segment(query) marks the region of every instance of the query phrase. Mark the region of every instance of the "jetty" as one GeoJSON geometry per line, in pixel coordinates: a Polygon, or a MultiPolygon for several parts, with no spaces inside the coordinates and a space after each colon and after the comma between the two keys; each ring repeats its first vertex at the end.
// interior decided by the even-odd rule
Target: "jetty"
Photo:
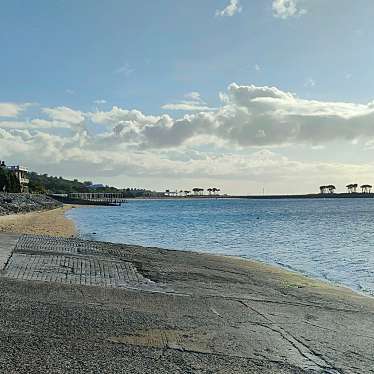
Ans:
{"type": "Polygon", "coordinates": [[[59,194],[55,194],[49,195],[54,199],[66,204],[87,205],[117,206],[119,206],[127,202],[126,194],[122,192],[114,192],[110,193],[104,192],[91,192],[87,193],[79,193],[59,194]]]}

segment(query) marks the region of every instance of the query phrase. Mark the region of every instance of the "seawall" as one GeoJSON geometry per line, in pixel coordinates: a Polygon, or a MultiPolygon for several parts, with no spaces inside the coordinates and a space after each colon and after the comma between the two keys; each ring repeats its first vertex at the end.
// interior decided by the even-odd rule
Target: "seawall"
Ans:
{"type": "Polygon", "coordinates": [[[61,203],[45,195],[41,194],[31,194],[9,193],[0,193],[0,216],[12,214],[24,213],[36,211],[47,210],[62,207],[61,203]]]}

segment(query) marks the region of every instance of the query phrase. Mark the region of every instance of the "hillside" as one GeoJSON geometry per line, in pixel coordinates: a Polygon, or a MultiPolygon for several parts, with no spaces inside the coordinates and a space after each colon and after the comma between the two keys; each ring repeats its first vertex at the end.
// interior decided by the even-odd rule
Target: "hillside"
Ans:
{"type": "MultiPolygon", "coordinates": [[[[77,192],[89,192],[93,189],[89,187],[92,186],[92,182],[88,181],[81,182],[76,179],[72,180],[65,179],[61,177],[49,176],[46,174],[38,174],[34,172],[30,172],[28,178],[29,176],[29,187],[31,192],[50,193],[57,193],[59,194],[77,192]]],[[[106,186],[95,189],[95,191],[106,192],[115,192],[119,190],[113,187],[106,186]]]]}

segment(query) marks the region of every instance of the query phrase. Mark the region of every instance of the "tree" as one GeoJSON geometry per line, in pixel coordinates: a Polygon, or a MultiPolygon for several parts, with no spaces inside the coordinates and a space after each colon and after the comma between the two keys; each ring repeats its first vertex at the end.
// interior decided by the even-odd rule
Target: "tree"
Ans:
{"type": "Polygon", "coordinates": [[[215,195],[219,193],[217,192],[220,192],[220,189],[218,188],[213,188],[213,191],[215,195]]]}
{"type": "Polygon", "coordinates": [[[360,187],[362,191],[362,193],[371,193],[372,186],[367,184],[361,186],[360,187]]]}
{"type": "Polygon", "coordinates": [[[348,184],[346,187],[348,191],[348,193],[356,193],[357,191],[358,184],[348,184]]]}
{"type": "Polygon", "coordinates": [[[21,192],[21,186],[19,181],[15,174],[3,167],[0,167],[0,191],[3,192],[3,191],[8,192],[17,193],[21,192]]]}

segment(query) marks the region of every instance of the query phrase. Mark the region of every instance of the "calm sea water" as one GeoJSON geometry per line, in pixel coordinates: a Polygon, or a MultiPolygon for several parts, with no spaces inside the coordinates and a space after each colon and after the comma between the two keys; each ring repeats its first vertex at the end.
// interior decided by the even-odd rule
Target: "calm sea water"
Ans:
{"type": "Polygon", "coordinates": [[[75,221],[83,238],[159,247],[239,256],[285,267],[318,278],[324,279],[374,295],[374,199],[256,200],[197,200],[187,199],[185,200],[132,200],[120,207],[77,208],[70,211],[66,215],[75,221]]]}

